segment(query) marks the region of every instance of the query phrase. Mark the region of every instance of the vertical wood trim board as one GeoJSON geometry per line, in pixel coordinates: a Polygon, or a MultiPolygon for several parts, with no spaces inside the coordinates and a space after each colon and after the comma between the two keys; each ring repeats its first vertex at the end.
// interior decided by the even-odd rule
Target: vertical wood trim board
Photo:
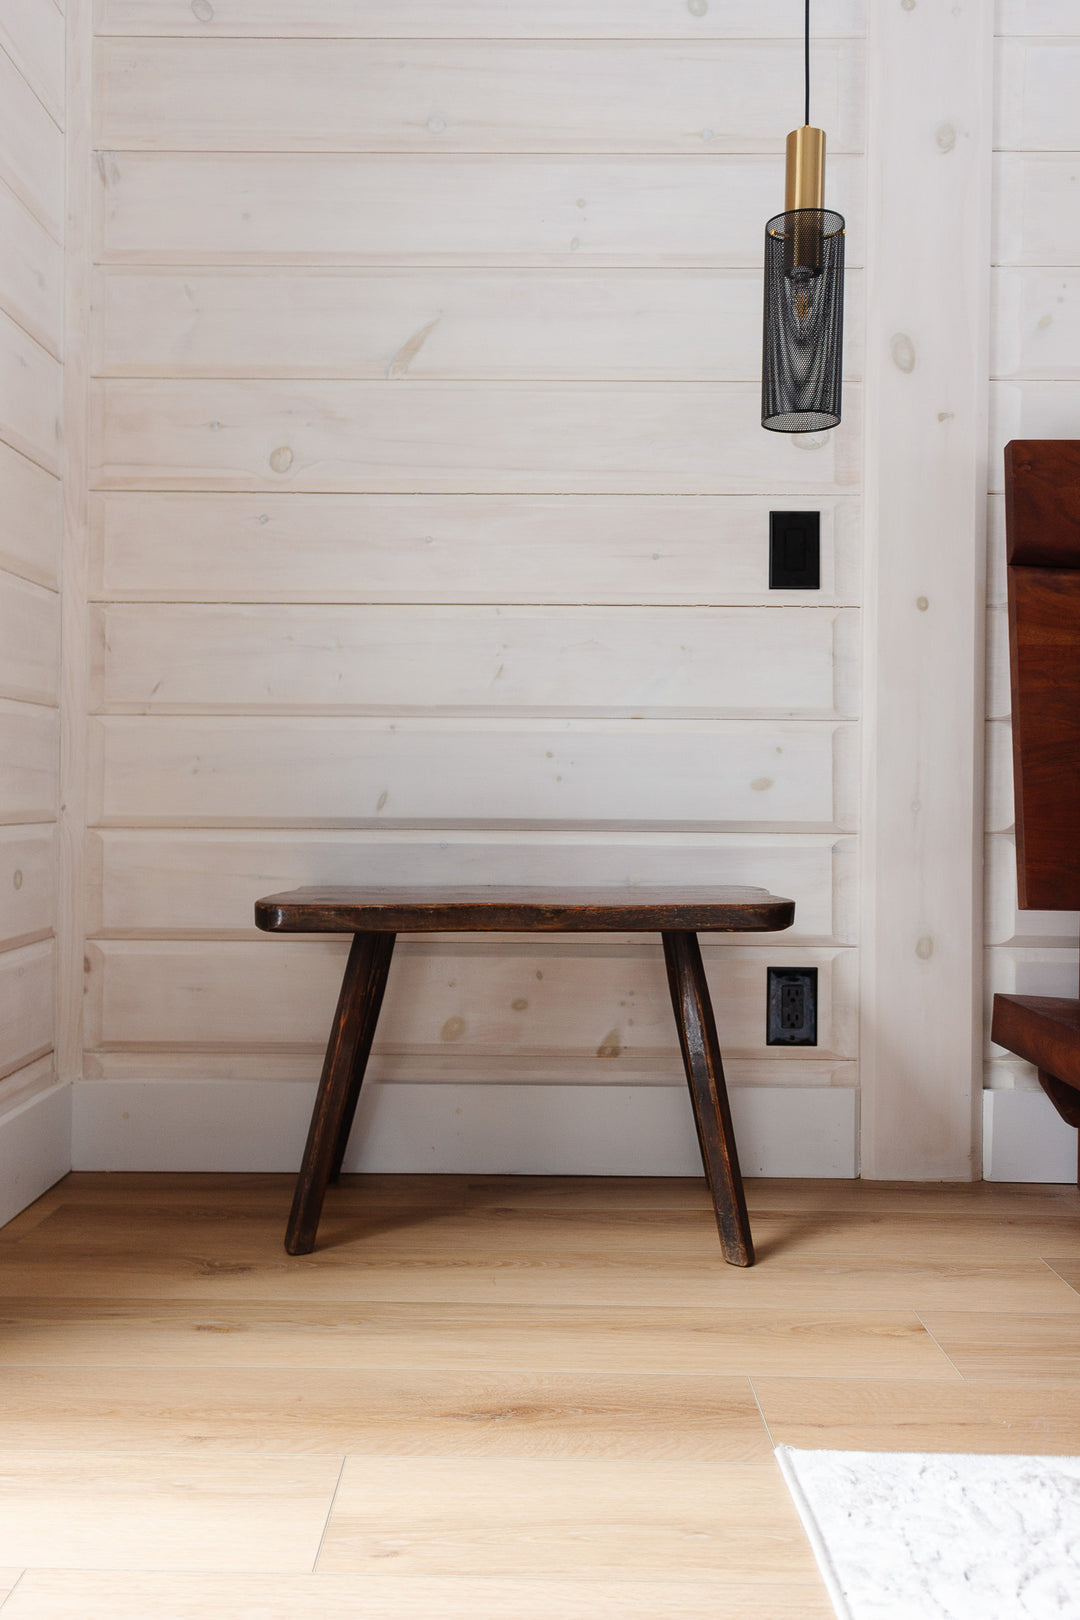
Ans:
{"type": "Polygon", "coordinates": [[[4,494],[0,547],[0,1223],[9,1219],[70,1168],[70,1097],[55,1084],[57,873],[60,635],[58,552],[62,461],[62,242],[64,21],[51,0],[11,0],[0,19],[0,488],[4,494]]]}
{"type": "Polygon", "coordinates": [[[88,481],[89,452],[88,435],[91,273],[90,227],[92,0],[67,0],[67,214],[65,311],[64,431],[65,451],[63,502],[61,619],[62,627],[58,960],[57,992],[58,1002],[57,1067],[61,1080],[77,1080],[82,1073],[82,1031],[87,763],[88,670],[87,665],[87,564],[89,536],[88,481]]]}
{"type": "Polygon", "coordinates": [[[862,996],[863,1174],[874,1179],[967,1178],[977,1175],[979,970],[982,764],[977,740],[982,709],[982,659],[993,17],[991,6],[970,2],[952,7],[871,7],[869,55],[867,346],[865,669],[862,996]]]}

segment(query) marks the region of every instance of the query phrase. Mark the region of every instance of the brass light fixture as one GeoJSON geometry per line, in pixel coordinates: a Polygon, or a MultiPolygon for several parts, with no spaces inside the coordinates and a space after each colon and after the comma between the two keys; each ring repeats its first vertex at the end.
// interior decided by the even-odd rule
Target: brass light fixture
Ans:
{"type": "Polygon", "coordinates": [[[836,427],[841,418],[845,219],[824,206],[825,132],[810,125],[809,0],[805,0],[804,53],[805,93],[805,124],[787,136],[785,211],[767,222],[765,238],[762,398],[762,427],[777,432],[811,432],[836,427]]]}

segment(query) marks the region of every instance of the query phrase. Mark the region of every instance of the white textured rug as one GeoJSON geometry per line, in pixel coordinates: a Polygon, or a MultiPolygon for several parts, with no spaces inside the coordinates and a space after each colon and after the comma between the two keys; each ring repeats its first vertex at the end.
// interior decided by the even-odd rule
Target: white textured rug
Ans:
{"type": "Polygon", "coordinates": [[[808,1534],[840,1620],[1080,1620],[1080,1457],[883,1453],[798,1450],[781,1445],[776,1454],[808,1534]]]}

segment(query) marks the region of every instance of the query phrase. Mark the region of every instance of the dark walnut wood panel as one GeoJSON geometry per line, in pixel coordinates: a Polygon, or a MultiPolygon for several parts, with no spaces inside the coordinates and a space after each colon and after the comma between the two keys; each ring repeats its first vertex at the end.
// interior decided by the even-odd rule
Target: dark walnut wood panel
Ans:
{"type": "Polygon", "coordinates": [[[707,931],[776,931],[788,928],[794,920],[794,902],[752,886],[692,890],[664,887],[592,888],[508,887],[474,888],[345,887],[303,888],[259,899],[254,910],[258,928],[278,932],[428,932],[707,931]]]}
{"type": "Polygon", "coordinates": [[[1080,910],[1080,571],[1010,566],[1008,576],[1016,835],[1019,904],[1025,909],[1080,910]]]}
{"type": "Polygon", "coordinates": [[[254,907],[257,925],[269,931],[351,933],[354,937],[339,997],[286,1234],[286,1250],[295,1256],[312,1252],[327,1189],[339,1176],[364,1077],[398,932],[519,932],[606,931],[661,932],[673,1008],[701,1151],[725,1260],[741,1267],[753,1265],[754,1253],[714,1017],[696,931],[771,932],[788,928],[794,919],[794,903],[757,888],[718,888],[691,891],[666,888],[589,889],[499,888],[307,888],[263,898],[254,907]]]}
{"type": "MultiPolygon", "coordinates": [[[[1018,894],[1021,909],[1074,910],[1080,908],[1080,440],[1013,440],[1005,449],[1005,473],[1011,679],[1018,894]]],[[[1080,999],[995,995],[991,1038],[1035,1065],[1043,1089],[1065,1122],[1080,1127],[1080,999]]]]}
{"type": "Polygon", "coordinates": [[[1023,440],[1010,442],[1005,449],[1007,563],[1011,565],[1034,567],[1080,568],[1080,440],[1023,440]]]}

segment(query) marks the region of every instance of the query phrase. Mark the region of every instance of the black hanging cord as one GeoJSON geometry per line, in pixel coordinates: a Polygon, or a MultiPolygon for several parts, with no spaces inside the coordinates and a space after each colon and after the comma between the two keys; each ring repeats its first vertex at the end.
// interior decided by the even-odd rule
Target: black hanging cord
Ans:
{"type": "Polygon", "coordinates": [[[808,126],[810,122],[810,0],[805,0],[804,45],[805,112],[804,123],[808,126]]]}

